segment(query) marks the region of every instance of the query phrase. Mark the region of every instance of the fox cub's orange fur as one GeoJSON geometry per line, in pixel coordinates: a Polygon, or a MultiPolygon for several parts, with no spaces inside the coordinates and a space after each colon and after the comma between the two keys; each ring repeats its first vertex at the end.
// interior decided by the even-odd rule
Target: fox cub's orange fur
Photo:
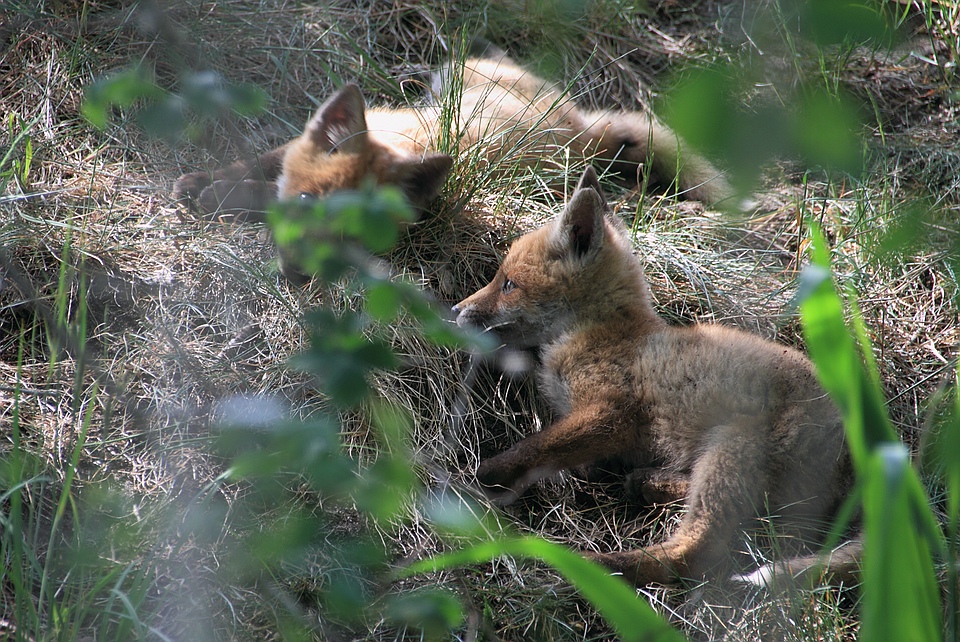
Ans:
{"type": "MultiPolygon", "coordinates": [[[[500,53],[494,57],[467,59],[463,72],[459,114],[460,130],[453,133],[458,153],[478,144],[490,166],[566,167],[593,158],[601,165],[636,181],[641,168],[649,168],[660,182],[673,183],[688,197],[712,204],[731,198],[732,191],[724,176],[703,158],[691,152],[671,130],[642,113],[581,110],[555,86],[531,74],[500,53]]],[[[287,199],[304,195],[321,196],[337,189],[355,188],[369,175],[379,182],[399,185],[414,205],[423,208],[435,197],[452,166],[453,159],[435,149],[441,126],[440,108],[435,105],[404,109],[380,108],[366,109],[358,87],[351,84],[340,89],[323,104],[300,137],[249,162],[241,161],[212,173],[196,172],[182,176],[173,187],[176,198],[195,202],[205,213],[228,210],[243,216],[263,210],[273,198],[287,199]]],[[[435,74],[434,88],[437,92],[451,74],[449,69],[435,74]]]]}
{"type": "MultiPolygon", "coordinates": [[[[849,488],[849,465],[839,413],[816,380],[811,363],[798,351],[731,328],[716,325],[668,326],[654,311],[645,277],[621,225],[610,218],[594,171],[588,168],[567,206],[554,222],[516,240],[491,283],[454,307],[458,324],[492,329],[508,346],[541,348],[538,385],[556,413],[555,423],[482,463],[476,475],[492,497],[511,502],[533,482],[562,469],[618,457],[637,469],[645,490],[655,496],[663,486],[685,490],[687,511],[677,531],[665,543],[635,550],[597,555],[597,559],[639,585],[706,576],[728,555],[740,524],[771,510],[798,541],[815,544],[849,488]]],[[[811,557],[801,564],[782,563],[777,570],[798,571],[810,565],[811,557]]],[[[764,583],[770,578],[757,574],[743,578],[764,583]]]]}

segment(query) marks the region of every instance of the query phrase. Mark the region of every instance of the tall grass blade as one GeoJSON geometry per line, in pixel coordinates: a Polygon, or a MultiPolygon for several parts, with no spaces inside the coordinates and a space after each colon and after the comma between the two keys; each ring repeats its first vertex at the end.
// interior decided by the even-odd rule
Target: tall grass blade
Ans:
{"type": "Polygon", "coordinates": [[[610,575],[608,571],[564,547],[536,537],[519,536],[480,543],[455,552],[432,557],[408,566],[399,573],[402,578],[422,573],[437,571],[486,562],[505,555],[526,559],[536,559],[551,565],[583,594],[617,631],[622,640],[664,641],[679,641],[684,638],[659,617],[646,602],[637,598],[635,591],[621,580],[610,575]]]}
{"type": "Polygon", "coordinates": [[[801,288],[800,312],[807,345],[821,381],[840,407],[858,481],[863,490],[863,512],[864,532],[862,640],[935,642],[942,634],[941,613],[933,564],[933,554],[942,552],[942,536],[916,471],[910,464],[905,446],[899,443],[886,411],[878,377],[862,321],[854,309],[854,333],[845,324],[844,303],[833,285],[829,269],[829,252],[816,223],[812,227],[814,265],[806,270],[801,288]]]}
{"type": "Polygon", "coordinates": [[[934,642],[941,639],[942,631],[939,593],[933,571],[931,539],[925,536],[921,523],[932,518],[925,503],[919,480],[911,465],[908,450],[901,444],[890,443],[878,446],[871,452],[864,477],[864,522],[866,542],[863,565],[862,639],[881,642],[924,641],[934,642]]]}

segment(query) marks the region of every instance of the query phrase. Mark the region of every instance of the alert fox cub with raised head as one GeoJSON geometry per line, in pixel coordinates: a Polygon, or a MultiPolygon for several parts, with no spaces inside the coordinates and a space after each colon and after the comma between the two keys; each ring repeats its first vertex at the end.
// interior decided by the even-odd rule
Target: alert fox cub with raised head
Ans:
{"type": "MultiPolygon", "coordinates": [[[[583,110],[554,85],[535,76],[498,51],[492,57],[468,59],[464,65],[458,115],[459,129],[451,132],[456,154],[478,145],[483,158],[494,168],[563,168],[590,160],[635,182],[641,170],[652,172],[654,181],[673,185],[686,196],[712,205],[731,198],[732,190],[723,175],[704,158],[692,152],[672,131],[644,113],[583,110]]],[[[416,208],[424,209],[437,194],[451,168],[454,158],[437,150],[442,121],[440,106],[428,105],[418,108],[366,108],[358,86],[349,83],[332,95],[309,122],[300,137],[253,160],[235,163],[212,173],[196,172],[180,176],[174,187],[174,197],[195,203],[203,213],[227,212],[243,218],[263,210],[271,200],[324,195],[336,190],[357,188],[369,176],[379,183],[398,185],[416,208]]],[[[451,75],[452,66],[434,75],[434,92],[438,94],[451,75]]]]}
{"type": "MultiPolygon", "coordinates": [[[[849,487],[850,469],[839,412],[817,382],[811,363],[799,351],[720,325],[669,326],[654,311],[644,274],[621,224],[610,218],[594,171],[588,168],[565,209],[553,222],[516,240],[491,283],[453,307],[458,324],[491,329],[507,346],[541,348],[537,384],[556,414],[553,424],[482,463],[476,475],[489,495],[506,503],[518,497],[532,482],[566,468],[616,459],[637,469],[643,490],[655,494],[668,486],[685,492],[686,513],[676,532],[660,545],[593,556],[638,585],[704,577],[729,555],[740,525],[759,515],[779,514],[779,526],[799,541],[815,547],[849,487]]],[[[815,555],[785,561],[767,571],[799,572],[812,565],[815,555]]],[[[742,577],[763,584],[769,578],[761,573],[742,577]]]]}

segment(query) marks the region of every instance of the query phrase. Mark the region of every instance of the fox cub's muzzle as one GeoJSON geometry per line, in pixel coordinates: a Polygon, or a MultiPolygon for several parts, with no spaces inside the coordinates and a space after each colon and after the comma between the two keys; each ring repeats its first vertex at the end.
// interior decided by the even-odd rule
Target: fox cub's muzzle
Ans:
{"type": "Polygon", "coordinates": [[[453,306],[451,310],[456,316],[456,322],[459,327],[472,326],[482,329],[487,329],[494,317],[494,310],[496,310],[498,290],[493,282],[453,306]]]}
{"type": "Polygon", "coordinates": [[[456,316],[455,320],[458,326],[462,327],[469,326],[484,327],[483,320],[478,317],[482,316],[476,313],[476,308],[465,301],[454,305],[451,309],[452,313],[456,316]]]}

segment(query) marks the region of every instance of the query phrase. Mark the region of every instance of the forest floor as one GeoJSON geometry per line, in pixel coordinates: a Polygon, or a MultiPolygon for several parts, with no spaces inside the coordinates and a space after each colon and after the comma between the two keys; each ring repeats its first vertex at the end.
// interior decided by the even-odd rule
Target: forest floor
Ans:
{"type": "MultiPolygon", "coordinates": [[[[332,573],[320,551],[268,578],[250,578],[229,565],[240,542],[284,517],[286,506],[240,509],[251,488],[227,476],[228,460],[211,446],[232,399],[268,398],[284,416],[312,419],[328,409],[309,376],[287,364],[309,341],[303,315],[316,306],[355,307],[357,292],[324,284],[291,285],[277,271],[273,242],[263,225],[201,220],[170,196],[177,176],[270,149],[294,137],[324,98],[345,81],[358,82],[369,105],[422,102],[424,76],[479,33],[545,75],[567,84],[585,107],[665,110],[683,83],[705,69],[733,69],[735,98],[748,126],[770,105],[789,114],[805,89],[816,87],[856,108],[857,172],[827,171],[781,153],[764,160],[749,187],[756,204],[745,216],[713,211],[699,203],[610,185],[609,195],[644,260],[656,307],[671,323],[720,322],[802,348],[803,340],[792,301],[806,257],[810,221],[821,224],[830,242],[837,281],[855,298],[867,325],[892,420],[906,443],[919,450],[955,376],[958,338],[957,278],[960,196],[960,85],[956,78],[957,26],[939,5],[884,4],[900,36],[885,47],[814,46],[797,35],[786,2],[650,1],[647,8],[602,0],[569,14],[548,12],[549,3],[477,2],[213,2],[127,3],[104,0],[13,3],[0,8],[0,463],[0,481],[20,487],[38,575],[75,600],[73,611],[37,606],[32,626],[17,619],[25,585],[8,566],[0,590],[0,638],[19,627],[19,639],[105,639],[124,611],[120,595],[138,591],[137,636],[176,639],[285,639],[288,621],[303,623],[319,639],[399,639],[416,634],[384,621],[330,622],[320,597],[332,573]],[[256,85],[271,97],[263,114],[198,119],[177,139],[153,138],[138,125],[134,108],[116,109],[101,130],[80,115],[87,89],[101,78],[137,66],[150,70],[159,86],[182,92],[188,74],[211,70],[230,82],[256,85]]],[[[375,377],[377,393],[413,416],[412,444],[423,486],[471,496],[477,464],[550,420],[528,379],[483,366],[455,422],[450,419],[468,357],[429,345],[401,326],[392,337],[404,366],[375,377]]],[[[396,273],[422,286],[445,309],[487,282],[511,239],[555,215],[566,196],[529,181],[519,185],[469,177],[470,168],[455,168],[436,205],[388,257],[396,273]],[[475,187],[468,204],[460,203],[465,183],[475,187]]],[[[445,585],[458,594],[468,612],[457,639],[610,639],[610,626],[554,571],[539,564],[504,560],[402,582],[391,591],[445,585]]],[[[641,594],[686,635],[698,639],[853,640],[858,635],[855,589],[735,595],[702,587],[641,589],[641,594]]],[[[483,505],[499,523],[580,549],[617,550],[662,540],[682,515],[682,506],[637,506],[618,483],[565,472],[503,510],[483,505]]],[[[416,502],[400,523],[372,525],[396,562],[425,557],[451,547],[416,502]]],[[[341,417],[344,449],[362,463],[372,461],[377,444],[362,415],[341,417]]],[[[363,518],[342,508],[323,516],[333,548],[352,538],[363,518]]],[[[717,150],[718,164],[736,167],[735,150],[717,150]]],[[[317,502],[309,491],[292,487],[297,502],[317,502]]],[[[743,543],[761,557],[763,542],[743,543]]],[[[0,495],[4,514],[14,500],[0,495]]]]}

